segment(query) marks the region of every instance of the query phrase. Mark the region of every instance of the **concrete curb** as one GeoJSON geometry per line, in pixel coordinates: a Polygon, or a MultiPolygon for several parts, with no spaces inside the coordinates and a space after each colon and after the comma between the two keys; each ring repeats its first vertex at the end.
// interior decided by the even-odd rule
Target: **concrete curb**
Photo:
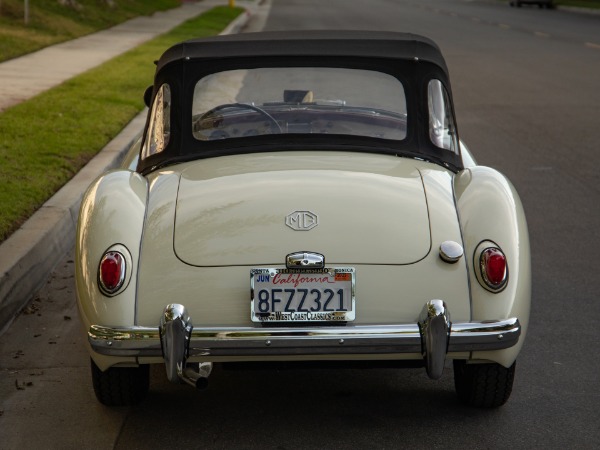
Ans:
{"type": "MultiPolygon", "coordinates": [[[[135,118],[77,174],[39,209],[33,216],[5,241],[0,246],[0,334],[7,329],[20,311],[40,289],[56,266],[73,247],[80,205],[83,194],[94,179],[110,169],[117,167],[139,132],[143,129],[146,118],[146,110],[135,118]]],[[[238,32],[249,20],[251,13],[247,10],[223,30],[220,34],[230,34],[238,32]]]]}
{"type": "Polygon", "coordinates": [[[247,8],[242,14],[241,14],[223,30],[220,34],[221,35],[235,34],[239,33],[242,28],[246,25],[252,14],[247,8]]]}

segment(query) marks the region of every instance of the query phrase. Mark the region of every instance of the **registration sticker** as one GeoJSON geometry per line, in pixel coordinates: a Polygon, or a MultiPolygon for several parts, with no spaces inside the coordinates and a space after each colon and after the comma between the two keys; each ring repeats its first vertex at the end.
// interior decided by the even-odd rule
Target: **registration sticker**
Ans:
{"type": "Polygon", "coordinates": [[[348,267],[303,270],[293,269],[259,268],[251,269],[250,277],[251,281],[251,321],[256,322],[346,322],[355,320],[355,269],[348,267]]]}

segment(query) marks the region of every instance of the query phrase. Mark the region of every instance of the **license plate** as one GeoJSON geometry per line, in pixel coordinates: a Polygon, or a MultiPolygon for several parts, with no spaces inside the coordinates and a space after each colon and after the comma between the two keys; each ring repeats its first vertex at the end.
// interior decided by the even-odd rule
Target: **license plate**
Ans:
{"type": "Polygon", "coordinates": [[[355,317],[355,268],[343,267],[337,268],[314,269],[306,270],[266,268],[251,269],[251,318],[253,322],[338,322],[353,321],[355,317]]]}

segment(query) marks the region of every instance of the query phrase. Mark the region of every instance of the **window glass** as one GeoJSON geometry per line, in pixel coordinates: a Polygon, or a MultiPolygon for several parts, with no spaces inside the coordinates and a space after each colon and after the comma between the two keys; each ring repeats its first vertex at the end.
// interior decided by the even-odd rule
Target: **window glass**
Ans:
{"type": "Polygon", "coordinates": [[[455,126],[454,122],[448,94],[442,83],[438,80],[430,80],[428,87],[429,128],[430,138],[433,144],[441,148],[452,152],[458,154],[455,126]]]}
{"type": "Polygon", "coordinates": [[[142,150],[142,159],[152,155],[163,151],[169,143],[170,135],[170,122],[171,94],[169,85],[163,84],[158,91],[153,104],[150,118],[150,122],[144,146],[142,150]]]}
{"type": "Polygon", "coordinates": [[[398,140],[405,139],[407,118],[406,101],[403,85],[398,79],[388,74],[374,71],[341,68],[305,67],[267,68],[228,71],[212,74],[199,80],[194,90],[192,123],[194,137],[199,140],[214,140],[273,134],[335,134],[356,135],[398,140]]]}

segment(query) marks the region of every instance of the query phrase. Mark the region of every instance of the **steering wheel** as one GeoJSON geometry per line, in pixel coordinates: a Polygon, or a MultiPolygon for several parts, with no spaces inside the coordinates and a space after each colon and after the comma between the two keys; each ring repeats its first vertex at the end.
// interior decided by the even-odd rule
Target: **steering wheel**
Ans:
{"type": "Polygon", "coordinates": [[[223,110],[230,109],[241,109],[250,110],[255,112],[261,115],[269,124],[270,130],[270,134],[279,134],[283,133],[282,129],[276,120],[267,112],[261,108],[254,105],[243,103],[233,103],[229,104],[223,104],[215,107],[206,112],[200,117],[199,122],[223,110]]]}

